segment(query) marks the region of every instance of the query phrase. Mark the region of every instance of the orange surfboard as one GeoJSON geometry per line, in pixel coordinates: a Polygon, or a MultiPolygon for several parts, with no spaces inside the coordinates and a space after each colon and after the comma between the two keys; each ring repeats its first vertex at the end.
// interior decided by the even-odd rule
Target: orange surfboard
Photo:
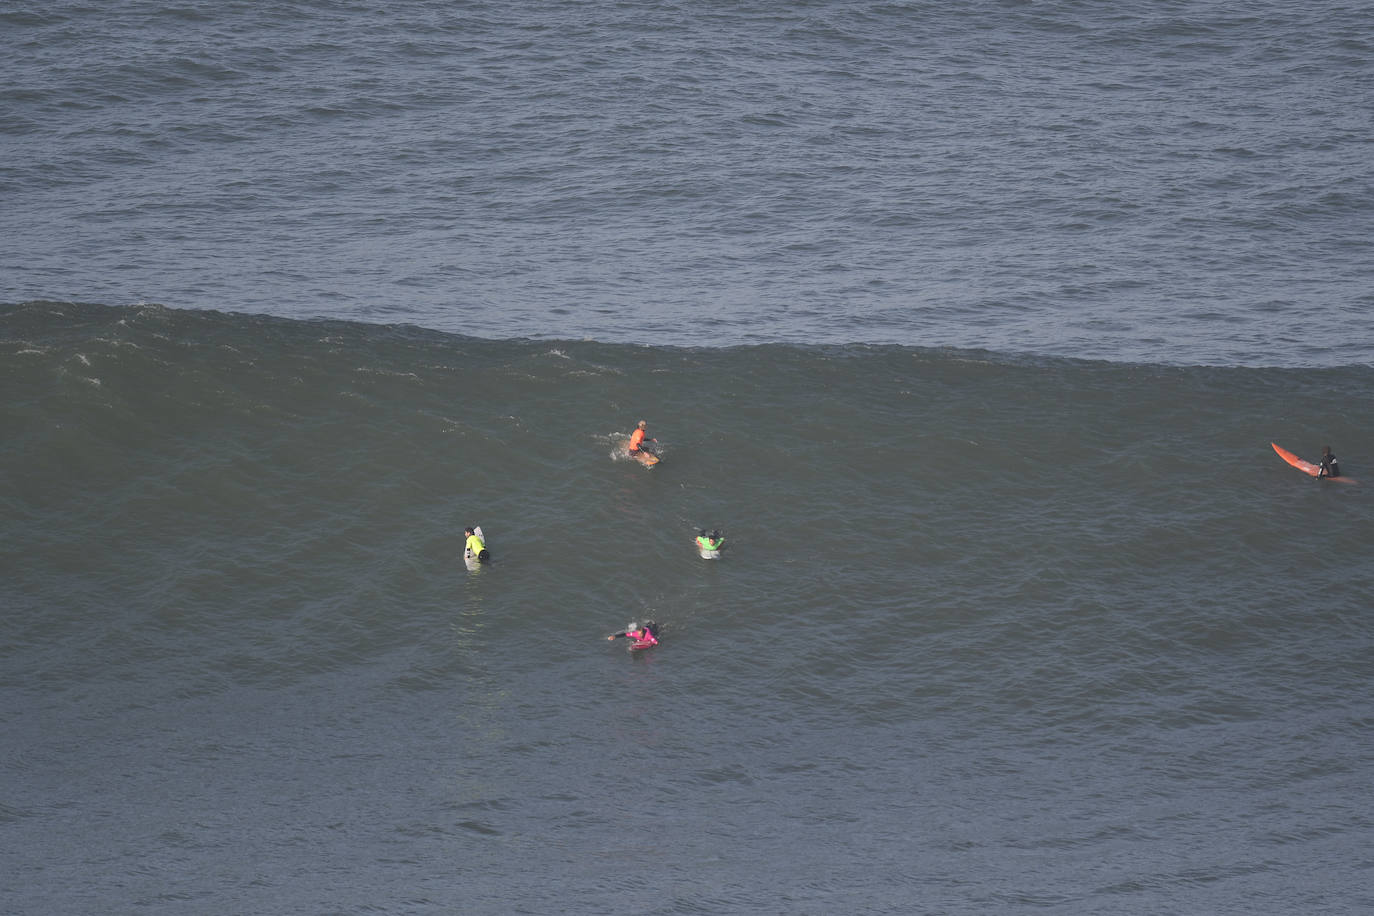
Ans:
{"type": "MultiPolygon", "coordinates": [[[[1272,449],[1286,462],[1294,467],[1313,477],[1317,477],[1321,470],[1320,465],[1306,461],[1295,454],[1271,442],[1272,449]]],[[[1341,476],[1322,478],[1340,482],[1354,483],[1352,479],[1341,476]]]]}

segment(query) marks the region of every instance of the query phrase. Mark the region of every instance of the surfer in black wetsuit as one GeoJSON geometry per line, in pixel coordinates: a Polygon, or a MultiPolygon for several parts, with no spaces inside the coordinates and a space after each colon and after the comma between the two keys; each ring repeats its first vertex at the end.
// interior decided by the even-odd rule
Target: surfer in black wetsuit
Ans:
{"type": "Polygon", "coordinates": [[[1339,468],[1337,460],[1329,445],[1323,447],[1320,470],[1316,476],[1319,478],[1328,477],[1336,477],[1340,476],[1339,468]]]}

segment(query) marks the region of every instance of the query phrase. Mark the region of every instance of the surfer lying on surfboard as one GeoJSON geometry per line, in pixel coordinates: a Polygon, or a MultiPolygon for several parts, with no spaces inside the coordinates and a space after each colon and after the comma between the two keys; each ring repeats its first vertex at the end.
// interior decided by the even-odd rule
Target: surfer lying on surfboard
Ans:
{"type": "Polygon", "coordinates": [[[718,556],[725,540],[718,529],[708,532],[701,528],[695,541],[703,558],[713,558],[718,556]]]}
{"type": "Polygon", "coordinates": [[[632,644],[628,647],[632,650],[648,648],[658,644],[657,634],[659,626],[653,621],[646,621],[643,625],[633,622],[627,625],[626,630],[607,637],[608,641],[623,637],[633,639],[632,644]]]}

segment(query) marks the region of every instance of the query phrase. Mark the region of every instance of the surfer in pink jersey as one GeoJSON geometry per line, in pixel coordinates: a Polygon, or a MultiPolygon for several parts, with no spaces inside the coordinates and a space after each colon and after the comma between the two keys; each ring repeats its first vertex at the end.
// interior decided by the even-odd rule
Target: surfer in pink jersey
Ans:
{"type": "Polygon", "coordinates": [[[628,624],[626,630],[607,637],[608,641],[623,637],[632,639],[631,649],[647,648],[658,644],[657,634],[659,625],[652,621],[647,621],[643,624],[633,623],[628,624]]]}

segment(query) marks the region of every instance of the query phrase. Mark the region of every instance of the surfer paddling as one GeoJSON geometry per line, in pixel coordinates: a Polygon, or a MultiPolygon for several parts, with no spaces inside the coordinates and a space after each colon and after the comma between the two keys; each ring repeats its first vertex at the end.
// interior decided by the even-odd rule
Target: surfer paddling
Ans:
{"type": "Polygon", "coordinates": [[[725,540],[718,529],[708,532],[701,528],[696,539],[696,543],[703,558],[717,558],[725,540]]]}
{"type": "Polygon", "coordinates": [[[623,632],[613,634],[607,637],[608,641],[612,641],[618,638],[628,638],[633,641],[629,647],[632,650],[648,648],[658,644],[658,625],[653,621],[647,621],[642,624],[631,622],[623,632]]]}
{"type": "Polygon", "coordinates": [[[1328,445],[1323,447],[1322,455],[1320,465],[1320,469],[1316,475],[1319,479],[1329,477],[1334,478],[1340,476],[1339,466],[1335,455],[1332,451],[1330,446],[1328,445]]]}

